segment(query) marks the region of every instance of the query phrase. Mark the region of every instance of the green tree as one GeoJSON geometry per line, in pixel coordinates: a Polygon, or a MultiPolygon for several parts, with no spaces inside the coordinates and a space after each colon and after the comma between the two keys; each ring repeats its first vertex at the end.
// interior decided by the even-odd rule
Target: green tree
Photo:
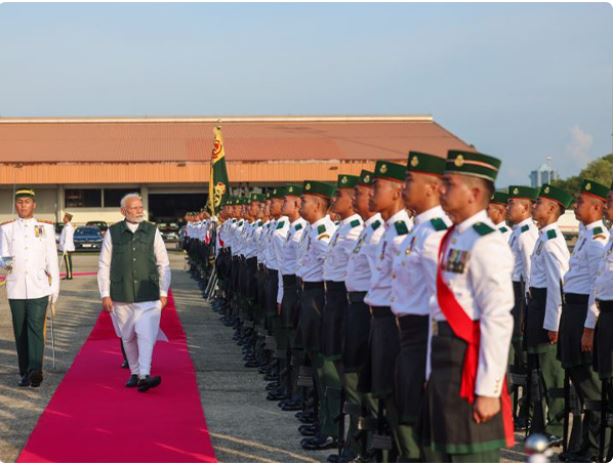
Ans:
{"type": "Polygon", "coordinates": [[[583,179],[589,179],[609,187],[612,183],[613,163],[613,154],[608,154],[591,162],[581,171],[579,175],[562,180],[557,180],[553,181],[553,185],[567,191],[572,194],[578,194],[583,179]]]}

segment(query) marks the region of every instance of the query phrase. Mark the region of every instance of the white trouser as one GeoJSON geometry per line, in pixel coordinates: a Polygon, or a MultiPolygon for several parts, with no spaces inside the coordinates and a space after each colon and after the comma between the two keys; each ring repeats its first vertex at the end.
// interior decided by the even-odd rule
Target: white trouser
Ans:
{"type": "Polygon", "coordinates": [[[123,342],[131,374],[136,374],[142,377],[150,374],[153,349],[159,333],[161,313],[161,301],[148,301],[136,303],[124,303],[114,302],[112,316],[114,327],[121,337],[123,342]]]}

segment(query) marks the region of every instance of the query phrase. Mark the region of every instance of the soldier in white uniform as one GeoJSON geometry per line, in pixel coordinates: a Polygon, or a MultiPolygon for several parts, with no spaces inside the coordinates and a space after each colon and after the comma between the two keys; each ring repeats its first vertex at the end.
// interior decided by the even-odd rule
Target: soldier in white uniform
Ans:
{"type": "Polygon", "coordinates": [[[33,215],[36,205],[35,192],[31,189],[20,189],[15,192],[15,208],[18,218],[13,221],[2,224],[0,228],[0,250],[3,264],[10,269],[6,279],[6,285],[17,349],[19,371],[21,378],[18,385],[22,387],[39,387],[43,379],[42,367],[44,350],[46,313],[49,302],[56,303],[60,285],[59,278],[58,259],[55,238],[55,231],[52,223],[39,220],[33,215]]]}
{"type": "MultiPolygon", "coordinates": [[[[601,397],[601,385],[599,377],[592,369],[592,353],[581,350],[581,340],[584,328],[593,281],[597,274],[605,248],[608,242],[609,233],[602,220],[609,188],[590,180],[583,180],[580,193],[575,204],[575,216],[583,224],[569,263],[569,269],[564,278],[564,302],[558,335],[558,355],[562,365],[568,373],[579,397],[583,401],[599,401],[601,397]]],[[[600,409],[593,410],[588,408],[584,411],[581,446],[574,454],[569,452],[566,459],[578,462],[590,462],[599,458],[599,443],[601,420],[600,409]]]]}
{"type": "Polygon", "coordinates": [[[513,258],[504,239],[489,219],[486,212],[500,164],[500,160],[487,155],[465,151],[452,150],[448,154],[441,200],[443,208],[453,222],[440,243],[436,277],[437,323],[435,334],[431,339],[430,374],[423,406],[420,427],[428,461],[453,462],[499,462],[499,448],[513,445],[513,424],[505,376],[513,323],[510,311],[513,306],[513,293],[511,285],[513,258]]]}
{"type": "Polygon", "coordinates": [[[62,253],[66,271],[66,275],[65,279],[68,280],[74,279],[73,278],[72,253],[75,251],[74,236],[75,229],[71,222],[73,215],[67,212],[63,218],[64,225],[60,234],[59,247],[62,253]]]}
{"type": "MultiPolygon", "coordinates": [[[[364,300],[370,307],[371,317],[369,348],[370,358],[360,377],[359,389],[364,392],[371,392],[379,401],[378,427],[382,426],[384,417],[386,417],[393,435],[398,455],[408,454],[411,450],[404,446],[406,442],[398,432],[398,411],[395,404],[394,388],[395,389],[394,375],[396,359],[400,349],[398,329],[391,308],[391,293],[393,260],[399,252],[400,246],[413,224],[405,208],[402,191],[406,175],[406,166],[400,165],[385,161],[379,161],[375,164],[373,187],[370,208],[380,213],[384,221],[385,231],[374,254],[376,258],[368,292],[364,300]]],[[[384,461],[389,459],[389,453],[381,453],[384,461]]]]}
{"type": "Polygon", "coordinates": [[[488,206],[487,212],[489,217],[492,222],[503,235],[508,243],[512,232],[511,228],[507,224],[506,213],[507,215],[507,207],[509,196],[508,192],[503,192],[495,191],[488,206]]]}
{"type": "MultiPolygon", "coordinates": [[[[522,375],[527,375],[527,362],[523,344],[523,331],[522,326],[527,304],[527,296],[530,286],[531,255],[535,246],[538,236],[538,230],[532,218],[532,206],[539,193],[539,188],[534,188],[523,186],[510,186],[507,210],[507,219],[511,222],[513,227],[509,242],[514,259],[514,267],[512,278],[515,304],[512,313],[514,320],[514,327],[509,362],[511,372],[522,375]]],[[[513,399],[513,412],[517,429],[525,429],[528,416],[524,413],[527,408],[524,399],[528,396],[525,388],[522,400],[513,399]]]]}
{"type": "Polygon", "coordinates": [[[167,296],[171,278],[168,257],[162,236],[154,224],[144,220],[144,212],[140,194],[132,193],[123,197],[120,210],[126,219],[111,226],[105,235],[99,259],[98,278],[98,285],[104,309],[111,313],[115,329],[122,338],[128,360],[131,375],[126,387],[137,387],[139,391],[144,392],[159,385],[161,381],[160,376],[150,376],[153,349],[159,333],[161,310],[167,305],[167,296]]]}
{"type": "Polygon", "coordinates": [[[400,246],[398,254],[393,259],[392,274],[391,309],[395,316],[399,331],[401,350],[395,365],[395,397],[399,420],[398,433],[403,442],[404,453],[399,456],[398,462],[420,461],[420,444],[416,430],[420,414],[426,368],[430,320],[430,314],[436,312],[436,266],[440,242],[451,222],[440,205],[439,199],[445,162],[444,158],[411,150],[408,159],[404,195],[406,208],[415,213],[413,227],[400,246]]]}
{"type": "MultiPolygon", "coordinates": [[[[324,402],[325,389],[327,384],[323,358],[321,354],[321,321],[324,304],[324,284],[323,267],[329,243],[336,228],[327,213],[331,199],[334,195],[335,187],[331,184],[315,181],[304,181],[300,215],[310,224],[310,230],[307,234],[306,247],[298,261],[298,275],[302,280],[302,299],[300,318],[298,327],[302,346],[309,358],[313,371],[320,404],[324,402]]],[[[319,405],[318,413],[319,427],[316,436],[303,439],[301,443],[303,448],[309,450],[326,449],[334,447],[337,430],[334,420],[335,416],[328,415],[327,410],[324,406],[319,405]]]]}
{"type": "Polygon", "coordinates": [[[572,197],[564,191],[553,186],[543,185],[533,211],[533,217],[539,226],[539,236],[531,258],[530,287],[530,298],[525,321],[525,340],[528,364],[532,374],[530,396],[537,396],[536,400],[532,402],[532,416],[531,431],[546,433],[550,444],[560,444],[563,440],[558,435],[561,431],[564,403],[564,398],[554,396],[554,389],[561,388],[564,378],[564,371],[557,359],[556,345],[562,308],[562,282],[568,267],[570,255],[564,238],[558,226],[558,219],[570,204],[572,197]],[[542,380],[546,393],[539,392],[537,387],[542,380]],[[542,412],[547,406],[547,423],[542,412]]]}

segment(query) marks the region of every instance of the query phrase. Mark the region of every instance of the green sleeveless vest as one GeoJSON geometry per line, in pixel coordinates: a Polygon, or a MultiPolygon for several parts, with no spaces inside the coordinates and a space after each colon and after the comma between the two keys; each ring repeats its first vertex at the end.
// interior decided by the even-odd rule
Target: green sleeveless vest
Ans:
{"type": "Polygon", "coordinates": [[[125,221],[110,226],[110,232],[112,243],[112,255],[110,273],[110,296],[113,301],[131,303],[160,300],[159,277],[154,250],[154,243],[156,228],[154,224],[147,222],[140,223],[134,235],[130,230],[125,221]]]}

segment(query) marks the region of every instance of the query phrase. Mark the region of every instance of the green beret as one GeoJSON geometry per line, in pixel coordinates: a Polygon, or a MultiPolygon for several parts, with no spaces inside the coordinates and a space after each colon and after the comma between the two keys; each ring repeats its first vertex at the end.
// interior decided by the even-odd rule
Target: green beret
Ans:
{"type": "Polygon", "coordinates": [[[319,181],[305,181],[303,185],[303,193],[308,194],[321,196],[327,198],[331,198],[335,195],[336,187],[332,184],[327,183],[319,181]]]}
{"type": "Polygon", "coordinates": [[[359,180],[359,176],[347,175],[339,175],[338,178],[337,184],[337,188],[354,188],[357,184],[359,180]]]}
{"type": "Polygon", "coordinates": [[[479,153],[460,150],[450,150],[447,157],[445,174],[449,173],[465,175],[481,178],[494,182],[496,179],[501,163],[497,158],[479,153]]]}
{"type": "Polygon", "coordinates": [[[257,201],[258,202],[264,202],[266,198],[265,195],[266,194],[257,193],[253,193],[250,198],[251,200],[251,202],[257,201]]]}
{"type": "Polygon", "coordinates": [[[367,170],[362,170],[359,177],[358,185],[368,185],[368,186],[372,185],[373,179],[373,173],[367,170]]]}
{"type": "Polygon", "coordinates": [[[410,151],[408,156],[407,167],[407,171],[429,173],[438,175],[442,175],[445,169],[446,163],[445,159],[437,156],[414,151],[410,151]]]}
{"type": "Polygon", "coordinates": [[[284,193],[284,188],[282,187],[275,187],[270,193],[270,198],[283,198],[285,194],[284,193]]]}
{"type": "Polygon", "coordinates": [[[26,197],[34,199],[36,198],[35,190],[26,188],[20,188],[22,189],[17,189],[15,193],[15,199],[22,197],[26,197]]]}
{"type": "Polygon", "coordinates": [[[584,179],[581,186],[581,192],[595,196],[605,201],[608,197],[608,194],[611,189],[601,184],[591,180],[584,179]]]}
{"type": "Polygon", "coordinates": [[[380,160],[376,162],[373,178],[380,178],[393,179],[399,181],[404,181],[406,177],[406,168],[405,166],[393,163],[386,161],[380,160]]]}
{"type": "Polygon", "coordinates": [[[561,189],[551,185],[545,184],[541,187],[539,196],[553,200],[557,202],[565,208],[568,208],[573,200],[573,196],[561,189]]]}
{"type": "Polygon", "coordinates": [[[526,199],[535,200],[539,193],[539,188],[535,188],[526,186],[509,186],[509,198],[522,198],[526,199]]]}
{"type": "Polygon", "coordinates": [[[490,203],[503,204],[507,204],[508,202],[509,196],[508,192],[501,192],[498,191],[494,192],[491,198],[490,203]]]}
{"type": "Polygon", "coordinates": [[[289,195],[300,197],[301,197],[302,193],[302,186],[298,185],[289,185],[284,187],[278,188],[278,192],[282,198],[283,197],[289,195]]]}

